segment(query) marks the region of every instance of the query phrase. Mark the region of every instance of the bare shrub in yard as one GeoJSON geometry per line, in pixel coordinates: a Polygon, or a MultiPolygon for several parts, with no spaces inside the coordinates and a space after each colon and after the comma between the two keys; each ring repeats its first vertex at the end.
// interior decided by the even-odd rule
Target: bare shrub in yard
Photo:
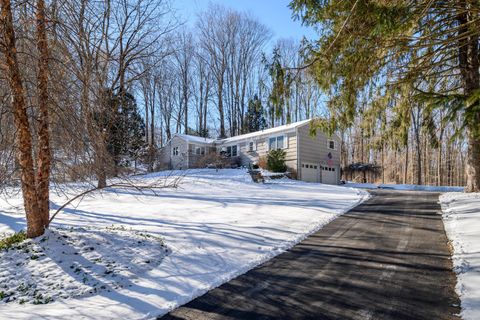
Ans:
{"type": "Polygon", "coordinates": [[[259,168],[267,170],[267,158],[266,156],[262,156],[260,157],[259,158],[257,164],[259,168]]]}
{"type": "Polygon", "coordinates": [[[198,161],[196,165],[200,168],[224,168],[228,166],[228,159],[222,155],[214,152],[202,156],[198,161]]]}

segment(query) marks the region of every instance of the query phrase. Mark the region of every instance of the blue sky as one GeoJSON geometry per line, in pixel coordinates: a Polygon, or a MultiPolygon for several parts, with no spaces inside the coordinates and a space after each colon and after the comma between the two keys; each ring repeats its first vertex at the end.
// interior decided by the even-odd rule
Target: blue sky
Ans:
{"type": "Polygon", "coordinates": [[[316,35],[313,29],[301,25],[301,21],[294,21],[292,18],[292,11],[288,8],[289,0],[174,0],[172,3],[174,8],[178,9],[178,13],[189,25],[193,26],[195,22],[197,13],[208,7],[209,2],[217,3],[241,11],[251,12],[258,20],[270,28],[273,33],[273,40],[281,38],[292,38],[300,40],[304,35],[309,39],[315,39],[316,35]]]}

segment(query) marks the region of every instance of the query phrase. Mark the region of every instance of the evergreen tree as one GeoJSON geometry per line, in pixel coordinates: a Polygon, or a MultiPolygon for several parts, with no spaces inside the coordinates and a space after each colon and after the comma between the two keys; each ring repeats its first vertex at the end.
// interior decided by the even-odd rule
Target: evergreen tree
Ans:
{"type": "MultiPolygon", "coordinates": [[[[382,95],[391,97],[382,106],[383,110],[388,108],[392,101],[400,101],[412,96],[428,114],[435,109],[443,109],[444,121],[452,123],[461,118],[463,126],[459,127],[458,134],[466,133],[468,152],[466,159],[467,191],[480,192],[480,69],[479,50],[480,28],[478,22],[480,18],[480,2],[470,0],[429,1],[339,0],[317,1],[293,0],[290,4],[295,16],[308,25],[315,26],[320,32],[320,38],[310,46],[310,53],[304,68],[309,68],[316,77],[318,83],[330,98],[328,105],[331,116],[330,123],[320,122],[319,126],[331,133],[337,129],[350,126],[362,107],[365,98],[375,100],[370,96],[375,86],[382,95]]],[[[397,106],[399,122],[411,121],[410,117],[401,116],[410,112],[410,103],[397,106]]],[[[398,128],[407,127],[410,123],[396,123],[398,128]]]]}
{"type": "Polygon", "coordinates": [[[255,132],[258,131],[263,130],[267,127],[266,120],[264,116],[264,109],[261,101],[256,94],[253,98],[254,99],[250,99],[248,103],[248,107],[245,124],[246,124],[245,133],[255,132]]]}
{"type": "Polygon", "coordinates": [[[128,165],[130,159],[137,159],[141,151],[145,149],[146,145],[145,136],[145,125],[143,120],[139,113],[135,98],[128,92],[115,94],[109,94],[110,98],[106,110],[96,116],[97,121],[105,133],[106,139],[107,150],[112,158],[116,167],[120,165],[122,160],[126,160],[128,165]]]}

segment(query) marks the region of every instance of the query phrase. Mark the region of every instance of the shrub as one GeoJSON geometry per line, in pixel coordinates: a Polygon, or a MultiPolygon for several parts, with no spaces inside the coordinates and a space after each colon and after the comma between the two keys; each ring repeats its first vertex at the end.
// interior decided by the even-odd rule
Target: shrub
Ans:
{"type": "Polygon", "coordinates": [[[21,232],[16,233],[11,236],[1,239],[0,240],[0,250],[3,250],[11,248],[13,245],[21,242],[25,240],[26,240],[26,235],[24,231],[19,231],[21,232]]]}
{"type": "Polygon", "coordinates": [[[200,157],[196,163],[190,166],[193,166],[191,167],[204,168],[223,168],[228,167],[228,159],[225,157],[217,153],[213,152],[212,153],[208,153],[200,157]]]}
{"type": "Polygon", "coordinates": [[[267,168],[269,171],[276,172],[285,172],[287,168],[285,163],[286,153],[284,150],[280,149],[276,150],[271,150],[267,155],[267,168]]]}
{"type": "Polygon", "coordinates": [[[267,170],[267,158],[266,156],[263,156],[259,157],[257,164],[259,168],[261,168],[267,170]]]}

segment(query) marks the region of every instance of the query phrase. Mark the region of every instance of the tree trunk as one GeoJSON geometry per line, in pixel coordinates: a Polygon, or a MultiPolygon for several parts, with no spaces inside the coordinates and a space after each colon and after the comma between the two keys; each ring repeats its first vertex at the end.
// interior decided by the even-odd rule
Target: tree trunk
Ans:
{"type": "Polygon", "coordinates": [[[45,229],[43,218],[39,213],[37,198],[35,175],[33,163],[32,148],[32,140],[29,122],[25,100],[25,93],[20,73],[16,52],[16,42],[10,0],[0,0],[1,10],[1,17],[3,28],[3,38],[5,60],[8,73],[8,79],[13,99],[12,104],[15,124],[18,131],[16,140],[17,150],[16,156],[21,169],[22,192],[23,196],[27,222],[27,237],[36,237],[42,235],[45,229]]]}
{"type": "Polygon", "coordinates": [[[405,158],[404,173],[403,183],[406,184],[407,184],[408,172],[408,163],[409,151],[408,142],[406,146],[405,158]]]}
{"type": "Polygon", "coordinates": [[[420,139],[419,130],[417,127],[416,136],[416,141],[417,151],[416,155],[417,169],[417,175],[416,184],[418,185],[422,185],[422,157],[420,139]]]}
{"type": "Polygon", "coordinates": [[[218,94],[217,92],[218,98],[218,106],[220,121],[220,138],[224,138],[226,137],[225,124],[224,112],[223,103],[223,96],[222,98],[223,90],[223,84],[222,80],[220,80],[218,86],[218,94]]]}
{"type": "Polygon", "coordinates": [[[466,160],[466,173],[467,177],[466,192],[480,192],[480,138],[478,134],[478,123],[480,123],[480,117],[477,113],[477,123],[470,125],[475,128],[467,127],[468,135],[468,150],[466,160]]]}
{"type": "MultiPolygon", "coordinates": [[[[465,0],[459,1],[459,12],[458,16],[459,26],[459,41],[458,45],[459,55],[459,67],[463,82],[464,94],[467,99],[477,93],[480,88],[479,55],[479,51],[478,44],[479,40],[476,32],[472,32],[471,28],[476,28],[476,24],[472,23],[476,18],[465,0]]],[[[478,98],[470,105],[466,107],[465,114],[465,122],[467,131],[468,143],[468,152],[466,160],[466,175],[467,177],[466,192],[480,192],[480,115],[477,109],[480,103],[478,98]]]]}
{"type": "Polygon", "coordinates": [[[48,66],[49,58],[48,45],[46,31],[45,4],[44,0],[37,0],[36,22],[37,34],[37,46],[39,53],[37,82],[38,80],[38,93],[39,119],[39,148],[37,162],[37,197],[39,212],[43,219],[44,228],[48,228],[49,222],[49,182],[51,162],[51,158],[49,138],[49,114],[48,107],[49,103],[48,82],[48,66]]]}

